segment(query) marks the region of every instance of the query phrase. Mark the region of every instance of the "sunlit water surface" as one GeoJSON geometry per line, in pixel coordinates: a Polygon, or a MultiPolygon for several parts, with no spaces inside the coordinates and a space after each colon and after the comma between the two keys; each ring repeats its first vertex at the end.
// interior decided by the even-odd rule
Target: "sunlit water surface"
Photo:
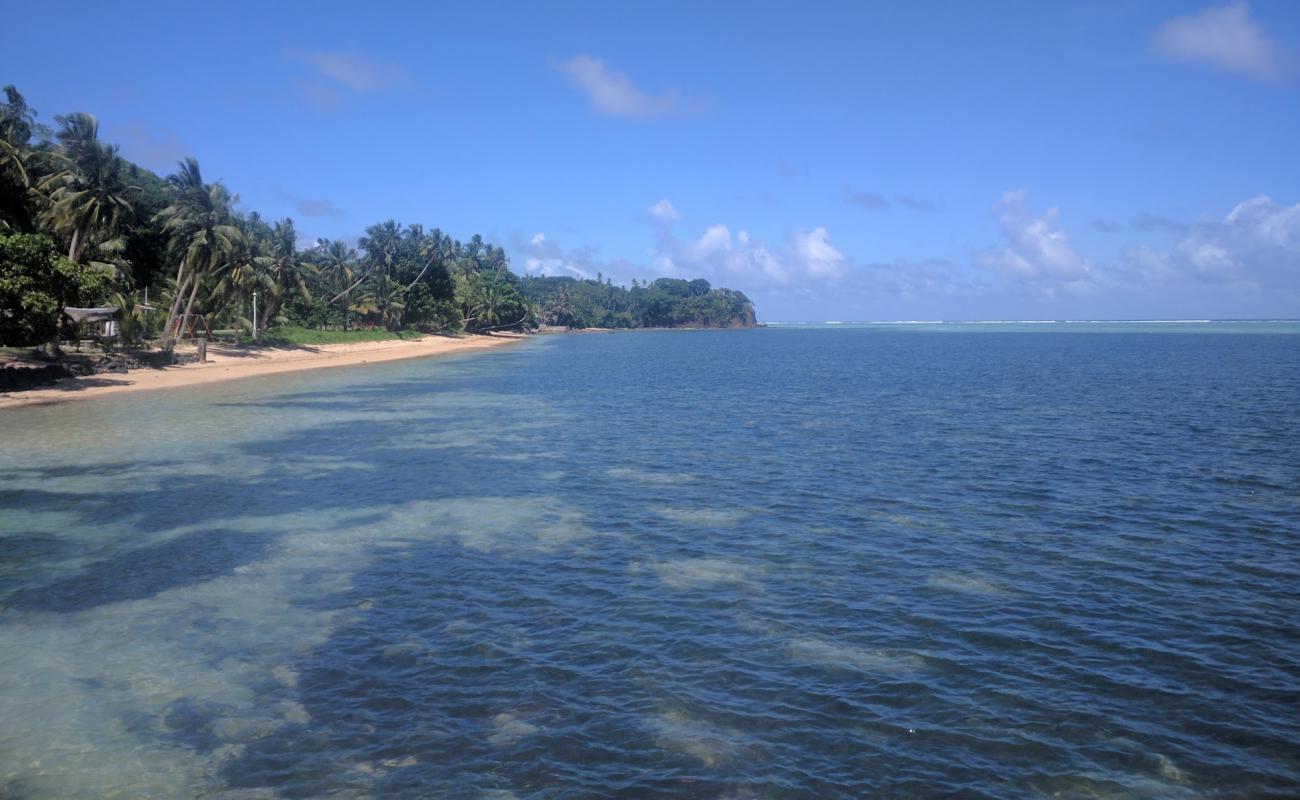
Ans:
{"type": "Polygon", "coordinates": [[[0,797],[102,797],[962,797],[1163,798],[1295,796],[1300,780],[1300,338],[1285,326],[1248,336],[1182,331],[808,329],[549,337],[474,357],[403,362],[4,412],[0,467],[0,797]]]}

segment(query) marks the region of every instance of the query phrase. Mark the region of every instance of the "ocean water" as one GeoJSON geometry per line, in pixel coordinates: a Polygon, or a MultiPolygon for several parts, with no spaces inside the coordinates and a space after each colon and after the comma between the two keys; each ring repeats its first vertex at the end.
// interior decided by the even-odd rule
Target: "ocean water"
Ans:
{"type": "Polygon", "coordinates": [[[1142,798],[1291,797],[1300,794],[1300,326],[1192,323],[1099,330],[1078,326],[840,327],[546,337],[476,356],[390,363],[0,413],[0,798],[455,798],[834,798],[841,797],[1142,798]]]}

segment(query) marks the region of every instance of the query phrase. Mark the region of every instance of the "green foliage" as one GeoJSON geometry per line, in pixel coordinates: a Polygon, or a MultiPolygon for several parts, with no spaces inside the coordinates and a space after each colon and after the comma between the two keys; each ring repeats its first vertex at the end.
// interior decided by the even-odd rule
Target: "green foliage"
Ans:
{"type": "Polygon", "coordinates": [[[36,211],[32,189],[34,178],[40,176],[36,172],[35,155],[31,148],[31,139],[37,129],[36,112],[27,105],[25,100],[13,85],[4,86],[6,100],[0,107],[0,230],[33,231],[36,211]]]}
{"type": "Polygon", "coordinates": [[[311,329],[297,326],[280,326],[269,329],[258,338],[260,343],[289,346],[296,345],[312,345],[412,339],[417,339],[424,335],[418,332],[402,330],[392,331],[381,328],[348,331],[311,329]]]}
{"type": "Polygon", "coordinates": [[[52,240],[46,236],[30,234],[0,235],[0,345],[15,346],[40,344],[53,338],[57,332],[62,307],[90,305],[101,301],[109,288],[107,276],[95,269],[73,263],[61,254],[52,240]]]}
{"type": "Polygon", "coordinates": [[[107,304],[117,308],[120,341],[125,345],[132,346],[140,344],[148,334],[150,321],[148,315],[141,307],[141,299],[137,294],[128,292],[114,292],[107,297],[107,304]]]}
{"type": "MultiPolygon", "coordinates": [[[[118,157],[118,147],[98,141],[98,121],[89,114],[77,113],[57,118],[62,127],[57,136],[62,147],[53,156],[58,169],[41,181],[40,188],[48,198],[42,217],[46,225],[69,243],[68,259],[80,262],[84,253],[113,240],[123,216],[132,211],[127,195],[131,188],[124,182],[124,161],[118,157]]],[[[119,248],[112,244],[108,252],[115,252],[119,248]]]]}
{"type": "Polygon", "coordinates": [[[720,326],[752,323],[753,311],[744,294],[712,289],[705,280],[664,279],[628,290],[607,282],[552,278],[520,278],[511,271],[505,251],[477,236],[463,243],[439,230],[387,220],[367,228],[355,247],[342,241],[317,240],[316,246],[300,251],[293,220],[265,221],[257,213],[236,211],[238,199],[219,182],[205,182],[197,160],[188,157],[165,179],[121,157],[116,146],[99,140],[96,118],[83,112],[59,116],[57,135],[41,125],[21,94],[9,85],[0,104],[0,233],[43,234],[42,245],[11,245],[9,294],[0,311],[8,340],[37,341],[51,332],[51,312],[73,294],[121,293],[113,302],[131,311],[147,297],[165,313],[124,320],[132,335],[174,337],[202,316],[209,327],[251,330],[254,318],[262,331],[278,326],[343,331],[380,328],[432,332],[482,332],[533,327],[542,322],[575,327],[720,326]],[[44,252],[49,247],[68,256],[61,260],[44,252]]]}
{"type": "Polygon", "coordinates": [[[742,293],[727,289],[713,289],[708,281],[662,278],[643,286],[634,281],[631,289],[593,280],[580,280],[569,277],[544,277],[526,276],[519,285],[526,299],[538,309],[539,321],[543,324],[580,328],[705,327],[743,327],[755,323],[752,302],[742,293]]]}

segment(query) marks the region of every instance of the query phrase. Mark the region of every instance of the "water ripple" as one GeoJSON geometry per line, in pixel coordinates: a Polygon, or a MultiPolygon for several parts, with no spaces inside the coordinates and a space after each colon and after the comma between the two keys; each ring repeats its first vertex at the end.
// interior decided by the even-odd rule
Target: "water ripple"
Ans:
{"type": "Polygon", "coordinates": [[[0,797],[85,797],[822,798],[831,797],[1148,798],[1286,797],[1300,793],[1300,530],[1300,403],[1300,336],[966,334],[786,330],[550,338],[491,356],[303,374],[176,395],[142,413],[141,399],[15,411],[0,469],[0,797]]]}

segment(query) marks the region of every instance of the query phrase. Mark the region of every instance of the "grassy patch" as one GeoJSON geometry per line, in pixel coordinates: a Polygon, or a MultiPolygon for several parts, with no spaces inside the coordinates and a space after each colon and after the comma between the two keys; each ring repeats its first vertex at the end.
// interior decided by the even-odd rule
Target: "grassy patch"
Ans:
{"type": "Polygon", "coordinates": [[[282,326],[269,329],[260,336],[259,343],[278,345],[313,345],[408,339],[417,339],[424,335],[413,331],[392,331],[381,329],[344,331],[336,330],[320,330],[291,326],[282,326]]]}

